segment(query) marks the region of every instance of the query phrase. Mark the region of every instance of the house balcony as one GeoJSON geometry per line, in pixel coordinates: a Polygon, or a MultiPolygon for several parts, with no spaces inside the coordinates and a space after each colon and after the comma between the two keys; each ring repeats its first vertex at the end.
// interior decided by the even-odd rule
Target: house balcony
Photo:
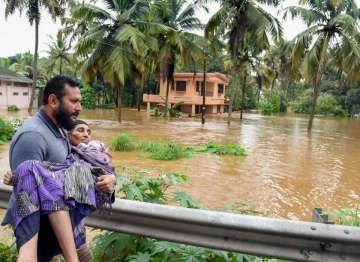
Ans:
{"type": "MultiPolygon", "coordinates": [[[[198,96],[173,95],[172,95],[170,96],[169,97],[169,104],[173,104],[177,103],[182,102],[186,105],[202,105],[203,101],[203,97],[198,95],[198,96]]],[[[143,97],[143,102],[147,103],[151,103],[164,104],[165,102],[165,96],[156,95],[150,94],[144,94],[143,97]]],[[[210,96],[206,96],[205,100],[205,104],[208,105],[224,105],[224,95],[217,97],[210,96]]]]}

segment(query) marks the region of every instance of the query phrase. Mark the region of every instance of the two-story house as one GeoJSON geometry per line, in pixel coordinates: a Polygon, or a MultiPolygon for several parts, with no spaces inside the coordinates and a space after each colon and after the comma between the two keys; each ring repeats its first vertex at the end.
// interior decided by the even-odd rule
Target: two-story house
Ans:
{"type": "MultiPolygon", "coordinates": [[[[203,102],[202,92],[203,78],[203,74],[199,73],[195,74],[193,73],[174,73],[174,88],[169,91],[169,104],[172,105],[180,102],[184,102],[181,106],[181,112],[187,113],[193,116],[198,113],[201,113],[201,109],[203,102]]],[[[206,73],[206,86],[205,97],[206,113],[223,113],[225,104],[225,90],[228,84],[228,79],[224,74],[215,72],[217,73],[206,73]]],[[[145,94],[143,96],[143,100],[147,105],[148,112],[151,108],[151,104],[165,104],[165,100],[167,83],[161,76],[158,80],[160,86],[159,91],[160,89],[159,95],[145,94]]]]}

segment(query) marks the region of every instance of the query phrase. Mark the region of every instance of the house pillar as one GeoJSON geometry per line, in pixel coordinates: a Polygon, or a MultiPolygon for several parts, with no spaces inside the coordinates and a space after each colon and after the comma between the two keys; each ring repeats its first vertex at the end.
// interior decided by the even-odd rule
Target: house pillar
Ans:
{"type": "Polygon", "coordinates": [[[195,104],[192,104],[191,116],[195,116],[196,115],[195,108],[195,104]]]}
{"type": "Polygon", "coordinates": [[[151,104],[150,102],[147,102],[147,112],[150,112],[151,104]]]}
{"type": "Polygon", "coordinates": [[[220,108],[220,113],[224,113],[224,105],[221,105],[220,108]]]}

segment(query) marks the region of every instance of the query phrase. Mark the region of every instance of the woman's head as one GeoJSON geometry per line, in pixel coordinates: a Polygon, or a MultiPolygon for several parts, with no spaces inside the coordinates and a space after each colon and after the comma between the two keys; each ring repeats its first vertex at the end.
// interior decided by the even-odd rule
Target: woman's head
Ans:
{"type": "Polygon", "coordinates": [[[82,120],[76,120],[73,125],[70,131],[69,136],[70,141],[71,145],[76,146],[81,143],[87,143],[90,141],[91,135],[91,130],[86,122],[82,120]]]}

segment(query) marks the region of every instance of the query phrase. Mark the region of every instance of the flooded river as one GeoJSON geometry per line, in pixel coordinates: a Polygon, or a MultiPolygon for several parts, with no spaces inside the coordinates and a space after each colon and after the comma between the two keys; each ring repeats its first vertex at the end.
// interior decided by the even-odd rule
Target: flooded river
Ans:
{"type": "MultiPolygon", "coordinates": [[[[98,111],[84,111],[80,117],[88,120],[93,130],[93,138],[103,140],[108,143],[118,133],[125,132],[133,135],[135,139],[158,139],[176,142],[191,146],[200,145],[212,140],[222,144],[235,143],[245,148],[249,155],[245,157],[221,156],[206,154],[196,154],[191,157],[174,161],[159,161],[147,159],[140,152],[127,152],[113,153],[113,161],[117,164],[154,171],[177,171],[190,177],[190,185],[180,188],[192,196],[200,203],[210,208],[214,208],[240,200],[252,201],[258,209],[267,212],[268,216],[310,220],[312,209],[318,207],[329,210],[353,206],[358,201],[360,192],[360,120],[341,118],[316,118],[313,131],[310,136],[306,129],[308,118],[289,114],[267,117],[256,114],[246,114],[244,121],[235,120],[229,127],[222,116],[210,116],[203,128],[199,119],[186,117],[168,120],[149,116],[144,112],[139,113],[134,110],[123,110],[124,121],[119,125],[115,120],[115,114],[112,110],[98,111]]],[[[8,168],[8,144],[0,146],[0,173],[8,168]]],[[[0,115],[11,115],[2,111],[0,115]]]]}

